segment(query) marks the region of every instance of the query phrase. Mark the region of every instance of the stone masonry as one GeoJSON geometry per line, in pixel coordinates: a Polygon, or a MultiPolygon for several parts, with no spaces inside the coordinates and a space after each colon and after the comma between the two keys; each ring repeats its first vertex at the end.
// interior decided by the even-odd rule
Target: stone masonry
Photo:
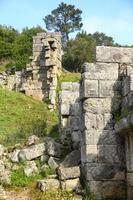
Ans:
{"type": "Polygon", "coordinates": [[[61,37],[60,33],[38,33],[37,36],[33,36],[33,56],[30,57],[31,62],[27,66],[25,70],[19,72],[15,72],[15,74],[11,75],[9,75],[5,73],[0,74],[0,85],[4,88],[11,90],[19,91],[23,92],[27,95],[39,100],[48,101],[49,105],[49,108],[53,110],[55,107],[56,101],[56,97],[57,77],[60,75],[61,71],[61,37]]]}
{"type": "Polygon", "coordinates": [[[61,91],[59,97],[59,104],[60,120],[59,124],[60,130],[60,136],[61,140],[64,144],[69,146],[70,149],[78,149],[79,147],[80,142],[81,138],[81,133],[80,129],[81,122],[80,118],[81,114],[81,108],[79,94],[79,88],[80,84],[75,82],[64,82],[63,84],[62,82],[61,91]]]}
{"type": "Polygon", "coordinates": [[[82,68],[81,75],[81,80],[79,90],[73,90],[72,83],[63,83],[59,101],[60,109],[60,130],[62,138],[67,138],[69,145],[70,141],[66,135],[66,131],[67,129],[71,139],[74,131],[76,131],[77,136],[79,132],[80,138],[79,147],[81,151],[81,180],[84,186],[89,188],[90,192],[98,199],[101,200],[105,199],[120,200],[125,199],[132,200],[133,194],[133,156],[132,152],[133,148],[133,139],[132,134],[133,130],[133,116],[132,112],[133,104],[133,90],[132,92],[133,84],[133,49],[129,48],[105,47],[96,47],[96,63],[85,63],[82,68]],[[71,118],[76,122],[71,127],[71,118]],[[71,107],[75,114],[72,118],[71,107]]]}

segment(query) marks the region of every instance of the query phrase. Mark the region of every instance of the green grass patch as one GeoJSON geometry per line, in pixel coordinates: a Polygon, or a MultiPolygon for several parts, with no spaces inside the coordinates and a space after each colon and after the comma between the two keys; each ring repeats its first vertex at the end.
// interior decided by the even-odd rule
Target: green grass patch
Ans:
{"type": "Polygon", "coordinates": [[[34,188],[35,189],[31,190],[30,195],[32,199],[33,200],[73,200],[74,198],[74,194],[72,192],[63,190],[52,190],[52,188],[44,193],[41,192],[34,188]]]}
{"type": "Polygon", "coordinates": [[[74,73],[68,72],[62,72],[61,76],[58,78],[58,83],[57,92],[58,94],[61,89],[61,86],[62,82],[79,82],[80,80],[80,73],[76,73],[72,72],[74,73]]]}
{"type": "Polygon", "coordinates": [[[9,146],[13,145],[17,143],[23,143],[27,137],[33,134],[34,134],[42,138],[47,135],[52,136],[56,138],[58,137],[58,131],[57,127],[58,121],[58,113],[57,111],[51,112],[49,110],[46,103],[45,103],[35,100],[31,97],[29,97],[23,94],[11,91],[11,92],[6,90],[0,89],[0,143],[9,146]]]}

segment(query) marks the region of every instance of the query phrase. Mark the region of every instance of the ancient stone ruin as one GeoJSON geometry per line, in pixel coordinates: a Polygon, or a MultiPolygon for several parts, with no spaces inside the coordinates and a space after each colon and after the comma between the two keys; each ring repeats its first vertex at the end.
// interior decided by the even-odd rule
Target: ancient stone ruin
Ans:
{"type": "MultiPolygon", "coordinates": [[[[129,48],[107,47],[106,46],[96,47],[96,63],[84,63],[82,67],[80,83],[62,83],[61,90],[59,97],[59,121],[60,143],[55,142],[54,139],[46,138],[44,143],[25,148],[25,149],[13,152],[15,162],[19,162],[19,159],[24,159],[31,161],[40,156],[48,157],[48,164],[56,168],[60,184],[57,180],[51,181],[51,184],[59,185],[63,188],[71,187],[75,189],[79,183],[79,179],[84,188],[87,187],[90,193],[94,195],[98,200],[109,199],[116,200],[133,199],[133,113],[133,49],[129,48]],[[60,160],[63,148],[67,148],[69,152],[64,161],[60,160]]],[[[9,75],[5,73],[1,74],[0,79],[0,85],[5,88],[12,90],[17,90],[41,100],[48,101],[51,109],[55,108],[57,77],[61,72],[61,49],[60,34],[56,33],[39,33],[33,40],[33,55],[31,58],[31,62],[27,67],[25,71],[15,72],[15,75],[9,75]]],[[[46,180],[38,182],[38,186],[43,191],[46,185],[46,180]]]]}
{"type": "Polygon", "coordinates": [[[62,83],[62,91],[60,95],[60,121],[62,138],[66,138],[73,144],[78,143],[81,154],[81,182],[88,187],[91,193],[98,199],[125,199],[132,200],[133,196],[133,151],[132,153],[133,145],[132,129],[133,125],[133,116],[132,112],[133,104],[133,49],[127,48],[105,47],[96,47],[96,63],[85,63],[82,68],[80,85],[78,94],[78,83],[62,83]],[[72,89],[75,87],[76,85],[76,89],[72,89]]]}
{"type": "Polygon", "coordinates": [[[21,71],[17,71],[13,74],[3,73],[0,74],[0,85],[5,88],[11,90],[20,91],[24,93],[29,96],[31,96],[36,99],[46,101],[49,103],[49,107],[52,111],[55,107],[56,101],[56,97],[57,77],[60,75],[61,71],[61,37],[60,33],[38,33],[37,36],[33,36],[33,56],[30,57],[31,62],[27,65],[26,69],[21,71]]]}

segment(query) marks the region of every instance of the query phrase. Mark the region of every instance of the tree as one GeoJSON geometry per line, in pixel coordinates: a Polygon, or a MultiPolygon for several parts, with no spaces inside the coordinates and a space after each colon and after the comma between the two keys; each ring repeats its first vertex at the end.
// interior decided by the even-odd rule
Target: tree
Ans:
{"type": "Polygon", "coordinates": [[[0,25],[0,60],[4,58],[4,59],[11,58],[13,54],[12,47],[13,49],[13,44],[15,40],[18,35],[17,29],[16,31],[13,27],[9,26],[8,28],[8,26],[4,26],[0,25]]]}
{"type": "Polygon", "coordinates": [[[82,32],[82,33],[77,34],[76,38],[67,42],[67,47],[65,48],[65,52],[63,58],[63,67],[68,70],[71,71],[80,72],[82,64],[85,62],[94,62],[95,58],[95,41],[92,36],[88,35],[87,34],[86,32],[82,32]]]}
{"type": "Polygon", "coordinates": [[[112,37],[108,36],[105,34],[101,32],[94,32],[96,33],[92,34],[92,36],[95,40],[96,42],[96,46],[102,46],[100,45],[111,46],[115,46],[114,41],[112,37]]]}
{"type": "Polygon", "coordinates": [[[56,32],[61,32],[62,36],[62,41],[65,42],[69,40],[69,34],[75,31],[76,31],[80,30],[83,25],[81,22],[82,20],[81,16],[82,12],[81,10],[77,9],[76,9],[74,5],[68,5],[62,2],[58,7],[51,12],[52,13],[48,15],[43,19],[46,25],[46,28],[51,31],[52,30],[54,30],[56,32]]]}
{"type": "Polygon", "coordinates": [[[13,59],[14,59],[17,70],[21,69],[26,67],[26,62],[27,64],[29,60],[29,56],[33,55],[32,54],[32,50],[33,36],[37,36],[35,35],[40,32],[44,32],[44,30],[39,26],[31,28],[24,28],[22,32],[22,33],[19,34],[14,43],[13,52],[13,59]]]}

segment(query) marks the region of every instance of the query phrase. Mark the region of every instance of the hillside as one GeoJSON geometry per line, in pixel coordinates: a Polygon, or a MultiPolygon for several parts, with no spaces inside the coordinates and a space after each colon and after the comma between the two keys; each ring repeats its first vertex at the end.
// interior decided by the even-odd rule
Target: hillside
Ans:
{"type": "Polygon", "coordinates": [[[52,134],[56,137],[58,114],[56,111],[52,113],[48,111],[47,104],[35,100],[23,94],[0,89],[0,143],[6,145],[6,146],[13,145],[17,143],[22,143],[24,142],[26,137],[30,135],[35,134],[38,136],[42,137],[47,134],[51,135],[52,134]]]}

